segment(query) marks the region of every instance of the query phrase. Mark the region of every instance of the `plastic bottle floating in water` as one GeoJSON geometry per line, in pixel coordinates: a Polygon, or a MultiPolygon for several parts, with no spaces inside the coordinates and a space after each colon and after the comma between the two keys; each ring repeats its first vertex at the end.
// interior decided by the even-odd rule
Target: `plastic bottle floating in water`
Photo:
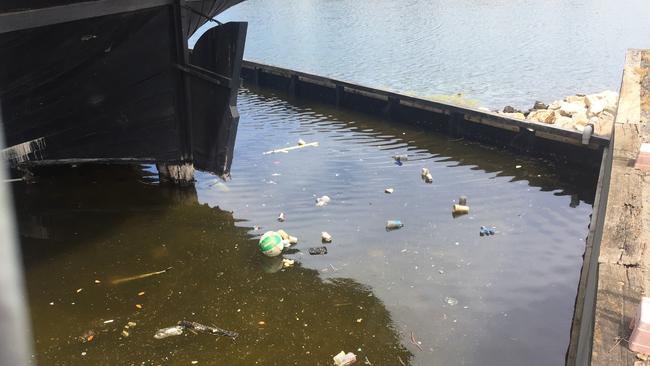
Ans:
{"type": "Polygon", "coordinates": [[[399,220],[388,220],[386,223],[386,229],[387,231],[399,229],[403,227],[404,226],[402,222],[399,220]]]}
{"type": "Polygon", "coordinates": [[[496,232],[496,228],[492,227],[488,227],[482,226],[480,228],[480,236],[485,236],[494,235],[496,232]]]}

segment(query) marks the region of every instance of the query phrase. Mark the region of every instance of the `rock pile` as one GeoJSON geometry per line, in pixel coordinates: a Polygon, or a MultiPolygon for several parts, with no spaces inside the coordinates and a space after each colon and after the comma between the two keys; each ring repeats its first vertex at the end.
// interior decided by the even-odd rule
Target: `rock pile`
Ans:
{"type": "Polygon", "coordinates": [[[546,106],[543,102],[537,101],[532,109],[527,112],[522,112],[510,106],[505,107],[499,114],[513,118],[525,120],[538,123],[550,124],[567,129],[573,129],[582,132],[586,125],[591,124],[594,126],[594,134],[601,136],[609,136],[611,132],[615,116],[618,98],[618,93],[611,91],[605,91],[600,93],[587,95],[582,94],[578,94],[566,97],[561,101],[555,101],[546,106]]]}

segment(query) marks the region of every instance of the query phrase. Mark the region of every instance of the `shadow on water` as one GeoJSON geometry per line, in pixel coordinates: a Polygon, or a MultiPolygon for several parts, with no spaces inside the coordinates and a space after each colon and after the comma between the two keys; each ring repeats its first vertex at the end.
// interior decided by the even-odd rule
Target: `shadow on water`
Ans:
{"type": "Polygon", "coordinates": [[[31,315],[34,328],[36,357],[41,364],[172,364],[187,365],[192,361],[213,365],[289,364],[330,365],[332,356],[342,350],[355,352],[362,362],[366,356],[374,365],[412,363],[413,356],[400,342],[401,336],[393,326],[390,313],[370,288],[351,279],[341,278],[322,279],[317,271],[305,268],[297,261],[294,267],[282,270],[278,259],[263,258],[248,232],[250,228],[236,226],[231,213],[198,203],[195,189],[181,190],[159,185],[147,171],[132,167],[89,167],[49,170],[36,184],[13,186],[20,229],[31,315]],[[241,333],[236,340],[191,333],[159,340],[152,338],[157,329],[173,325],[183,319],[211,324],[241,333]],[[113,285],[112,280],[168,268],[174,267],[167,273],[113,285]],[[137,324],[126,329],[129,321],[137,324]]]}

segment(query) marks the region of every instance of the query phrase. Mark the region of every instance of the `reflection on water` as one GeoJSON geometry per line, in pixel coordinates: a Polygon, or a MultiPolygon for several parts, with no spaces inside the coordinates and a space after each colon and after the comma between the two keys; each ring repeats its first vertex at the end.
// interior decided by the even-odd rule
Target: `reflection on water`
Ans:
{"type": "Polygon", "coordinates": [[[298,265],[288,270],[277,271],[257,253],[256,245],[243,228],[236,227],[232,214],[198,203],[195,191],[172,190],[138,181],[141,177],[140,171],[101,167],[60,171],[35,185],[19,187],[17,193],[32,319],[34,324],[37,356],[41,364],[156,365],[160,364],[189,365],[191,361],[212,365],[330,364],[331,357],[342,349],[369,356],[376,364],[398,364],[398,358],[410,363],[411,354],[401,345],[389,313],[370,288],[351,279],[321,279],[317,271],[298,265]],[[191,334],[159,340],[152,338],[157,329],[172,325],[184,319],[210,324],[241,333],[236,340],[191,334]],[[116,285],[110,284],[113,279],[167,268],[174,267],[166,273],[116,285]],[[127,329],[128,337],[120,334],[129,321],[137,324],[127,329]],[[82,343],[79,337],[93,335],[91,342],[82,343]]]}
{"type": "Polygon", "coordinates": [[[247,0],[218,16],[219,21],[242,20],[249,22],[245,58],[265,63],[425,96],[460,93],[489,107],[500,108],[508,104],[529,109],[535,100],[553,101],[578,92],[587,93],[619,89],[626,48],[650,48],[650,24],[647,20],[650,4],[647,0],[599,0],[577,1],[553,0],[377,0],[369,1],[347,0],[247,0]]]}
{"type": "Polygon", "coordinates": [[[240,94],[241,115],[231,181],[223,182],[199,172],[195,190],[174,190],[159,186],[148,171],[78,168],[46,173],[36,185],[15,185],[38,358],[46,364],[183,364],[263,365],[284,364],[328,365],[339,350],[351,351],[375,365],[410,365],[453,364],[476,365],[563,364],[592,201],[595,173],[513,154],[471,142],[452,140],[416,126],[402,126],[318,105],[287,101],[263,90],[243,90],[240,94]],[[263,257],[256,249],[256,240],[264,231],[282,227],[300,241],[285,257],[296,260],[296,267],[280,270],[279,261],[263,257]],[[157,329],[173,325],[182,318],[240,332],[236,341],[191,334],[157,340],[152,337],[157,329]],[[265,150],[294,145],[299,138],[320,145],[280,154],[262,155],[265,150]],[[334,236],[325,256],[308,256],[307,248],[320,245],[321,230],[334,236]],[[460,195],[468,196],[471,214],[453,218],[450,207],[460,195]],[[110,280],[170,268],[166,273],[112,286],[110,280]],[[400,219],[406,226],[390,233],[383,229],[388,219],[400,219]],[[479,237],[479,226],[496,226],[496,236],[479,237]],[[435,178],[430,185],[420,179],[420,168],[427,167],[435,178]],[[391,155],[409,153],[409,160],[397,167],[391,155]],[[331,196],[330,205],[316,208],[315,197],[331,196]],[[81,343],[77,338],[91,330],[97,334],[91,342],[81,343]],[[119,334],[130,320],[136,323],[126,338],[119,334]],[[281,211],[287,216],[284,224],[275,220],[281,211]],[[384,194],[385,187],[395,187],[394,194],[384,194]]]}

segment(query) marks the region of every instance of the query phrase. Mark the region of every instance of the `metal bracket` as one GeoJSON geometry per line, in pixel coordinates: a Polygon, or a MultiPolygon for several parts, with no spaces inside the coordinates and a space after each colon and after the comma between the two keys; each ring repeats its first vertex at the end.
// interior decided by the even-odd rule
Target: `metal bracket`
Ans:
{"type": "Polygon", "coordinates": [[[192,76],[197,77],[208,82],[227,88],[232,89],[233,87],[233,82],[231,78],[224,76],[198,66],[192,65],[186,65],[174,64],[175,67],[184,72],[192,76]]]}

